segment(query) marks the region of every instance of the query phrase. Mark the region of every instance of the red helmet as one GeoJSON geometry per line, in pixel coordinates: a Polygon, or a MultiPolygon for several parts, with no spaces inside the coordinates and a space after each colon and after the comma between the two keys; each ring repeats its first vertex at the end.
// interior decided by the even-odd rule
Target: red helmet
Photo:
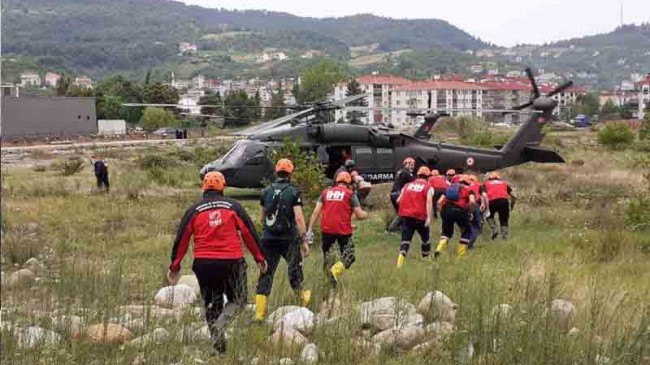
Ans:
{"type": "Polygon", "coordinates": [[[275,170],[276,173],[281,171],[285,172],[289,174],[293,173],[294,169],[294,166],[291,160],[287,159],[281,159],[276,163],[275,170]]]}
{"type": "Polygon", "coordinates": [[[211,171],[213,172],[208,172],[205,176],[203,180],[202,189],[204,191],[212,190],[223,191],[226,185],[226,181],[224,176],[221,172],[215,171],[211,171]]]}
{"type": "Polygon", "coordinates": [[[426,166],[422,166],[418,169],[417,174],[417,176],[430,176],[431,173],[429,168],[426,166]]]}

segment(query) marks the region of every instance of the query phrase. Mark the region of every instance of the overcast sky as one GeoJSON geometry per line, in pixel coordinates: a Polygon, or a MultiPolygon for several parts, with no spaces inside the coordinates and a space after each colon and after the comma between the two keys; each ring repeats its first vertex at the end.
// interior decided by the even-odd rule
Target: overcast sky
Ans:
{"type": "Polygon", "coordinates": [[[620,8],[623,3],[623,20],[625,24],[633,23],[650,22],[650,0],[426,0],[322,0],[312,1],[280,0],[183,0],[187,3],[206,7],[236,9],[262,9],[292,13],[296,15],[316,17],[341,16],[366,13],[397,18],[436,18],[445,20],[477,37],[499,45],[510,46],[519,43],[541,43],[612,31],[620,24],[620,8]]]}

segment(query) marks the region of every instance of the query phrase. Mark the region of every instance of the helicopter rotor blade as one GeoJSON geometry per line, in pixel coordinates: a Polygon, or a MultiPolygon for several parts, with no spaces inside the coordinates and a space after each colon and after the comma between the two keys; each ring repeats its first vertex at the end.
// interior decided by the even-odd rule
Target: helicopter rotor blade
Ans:
{"type": "MultiPolygon", "coordinates": [[[[411,112],[411,114],[419,114],[416,112],[438,112],[429,108],[424,108],[396,107],[367,107],[353,106],[349,106],[344,109],[351,111],[366,111],[370,110],[377,111],[383,111],[387,112],[394,111],[402,111],[411,112]]],[[[508,109],[483,109],[479,110],[467,108],[441,108],[438,113],[443,112],[453,111],[464,112],[476,112],[480,111],[482,113],[536,113],[537,111],[530,110],[508,109]]]]}
{"type": "Polygon", "coordinates": [[[533,95],[535,99],[536,98],[540,96],[539,88],[538,87],[531,68],[529,67],[525,69],[525,72],[529,80],[530,80],[533,91],[533,95]]]}
{"type": "Polygon", "coordinates": [[[550,97],[562,92],[573,85],[573,83],[572,81],[568,81],[560,85],[545,96],[550,97]]]}
{"type": "Polygon", "coordinates": [[[234,135],[248,136],[266,131],[292,122],[293,120],[310,113],[314,111],[314,108],[309,108],[280,118],[279,118],[247,128],[243,130],[231,133],[234,135]]]}

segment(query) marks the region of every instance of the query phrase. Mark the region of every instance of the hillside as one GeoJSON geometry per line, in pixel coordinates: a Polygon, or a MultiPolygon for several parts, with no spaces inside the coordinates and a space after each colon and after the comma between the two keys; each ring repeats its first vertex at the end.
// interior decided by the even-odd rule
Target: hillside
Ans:
{"type": "Polygon", "coordinates": [[[258,51],[270,47],[297,51],[315,49],[324,51],[330,56],[342,59],[348,58],[348,46],[376,43],[380,52],[408,48],[441,48],[453,50],[462,50],[486,47],[485,43],[441,20],[397,20],[369,15],[322,19],[298,17],[289,14],[261,11],[233,11],[201,8],[171,1],[147,0],[119,0],[108,2],[97,0],[5,0],[2,9],[2,50],[4,55],[13,55],[39,57],[41,67],[67,70],[99,76],[107,72],[140,69],[167,63],[187,62],[178,55],[178,42],[197,42],[200,49],[227,51],[232,53],[258,51]],[[257,33],[219,38],[219,34],[243,30],[256,31],[257,33]]]}

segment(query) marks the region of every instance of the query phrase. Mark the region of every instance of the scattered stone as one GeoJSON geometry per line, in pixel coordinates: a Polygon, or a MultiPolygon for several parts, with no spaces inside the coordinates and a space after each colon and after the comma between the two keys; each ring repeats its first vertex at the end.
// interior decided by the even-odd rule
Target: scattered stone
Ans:
{"type": "Polygon", "coordinates": [[[378,343],[368,341],[361,339],[359,339],[354,342],[355,346],[359,348],[362,352],[366,354],[370,354],[372,356],[378,356],[381,352],[381,345],[378,343]]]}
{"type": "Polygon", "coordinates": [[[317,363],[319,359],[319,355],[317,346],[315,344],[311,343],[305,346],[302,350],[300,356],[300,363],[307,364],[313,364],[317,363]]]}
{"type": "Polygon", "coordinates": [[[193,288],[185,284],[180,284],[173,286],[168,286],[160,289],[155,297],[155,301],[158,306],[165,308],[181,308],[190,305],[197,299],[197,295],[193,288]]]}
{"type": "Polygon", "coordinates": [[[411,351],[416,352],[422,353],[423,352],[427,352],[434,348],[441,348],[442,346],[441,342],[437,340],[433,340],[418,345],[412,348],[411,351]]]}
{"type": "Polygon", "coordinates": [[[293,305],[288,306],[279,307],[269,315],[266,322],[275,328],[276,322],[279,322],[286,314],[296,310],[300,309],[301,307],[293,305]]]}
{"type": "Polygon", "coordinates": [[[30,286],[34,283],[35,279],[35,274],[30,270],[24,269],[20,269],[10,275],[7,279],[7,287],[11,289],[16,289],[25,288],[30,286]]]}
{"type": "Polygon", "coordinates": [[[402,327],[411,320],[416,321],[417,312],[414,306],[400,298],[394,297],[385,297],[379,299],[362,303],[357,308],[361,318],[362,324],[369,325],[382,331],[395,327],[402,327]]]}
{"type": "Polygon", "coordinates": [[[98,324],[92,325],[88,328],[87,332],[88,336],[92,342],[99,343],[123,343],[129,341],[133,336],[130,330],[120,325],[112,323],[105,324],[98,324]]]}
{"type": "Polygon", "coordinates": [[[293,365],[294,363],[295,362],[291,359],[289,358],[283,358],[279,360],[279,365],[293,365]]]}
{"type": "Polygon", "coordinates": [[[570,337],[577,337],[582,332],[576,327],[572,327],[567,334],[570,337]]]}
{"type": "Polygon", "coordinates": [[[399,333],[399,329],[395,328],[391,328],[386,330],[385,330],[378,333],[372,337],[372,342],[378,344],[383,347],[384,346],[391,346],[395,344],[399,333]]]}
{"type": "Polygon", "coordinates": [[[126,321],[122,321],[118,322],[120,323],[134,333],[140,333],[144,331],[146,327],[145,321],[144,318],[137,318],[126,321]]]}
{"type": "Polygon", "coordinates": [[[427,293],[419,303],[417,309],[418,313],[422,314],[437,320],[453,323],[455,320],[455,314],[457,306],[443,293],[439,291],[427,293]]]}
{"type": "Polygon", "coordinates": [[[152,342],[158,344],[164,343],[169,340],[170,336],[169,332],[163,328],[156,328],[153,332],[134,339],[129,342],[130,345],[137,346],[142,346],[152,342]]]}
{"type": "Polygon", "coordinates": [[[182,275],[179,280],[177,284],[179,285],[183,284],[193,288],[197,296],[200,296],[201,292],[200,293],[200,288],[198,280],[195,275],[191,274],[193,275],[182,275]]]}
{"type": "Polygon", "coordinates": [[[574,305],[570,302],[566,300],[560,299],[554,299],[551,304],[551,313],[552,319],[557,326],[563,331],[568,331],[572,326],[573,320],[576,313],[576,309],[574,305]]]}
{"type": "Polygon", "coordinates": [[[69,332],[72,338],[77,338],[81,335],[83,324],[83,320],[81,317],[73,315],[64,315],[52,318],[52,326],[59,331],[69,332]]]}
{"type": "Polygon", "coordinates": [[[256,357],[252,359],[250,365],[259,365],[260,363],[260,358],[258,357],[256,357]]]}
{"type": "Polygon", "coordinates": [[[493,308],[491,313],[493,320],[498,321],[507,320],[510,318],[512,311],[512,307],[508,304],[499,304],[493,308]]]}
{"type": "Polygon", "coordinates": [[[301,333],[294,329],[290,327],[285,327],[279,329],[275,331],[271,337],[271,342],[275,345],[279,347],[304,346],[309,342],[301,333]]]}
{"type": "Polygon", "coordinates": [[[18,347],[25,348],[32,348],[36,347],[40,345],[53,344],[57,343],[62,340],[60,335],[52,331],[47,330],[36,326],[32,326],[25,329],[16,329],[14,333],[17,338],[18,347]]]}
{"type": "Polygon", "coordinates": [[[300,332],[305,335],[309,335],[314,327],[314,314],[309,309],[301,307],[297,309],[284,315],[281,320],[276,322],[274,328],[276,330],[282,327],[292,327],[300,332]]]}
{"type": "Polygon", "coordinates": [[[132,365],[144,365],[145,363],[145,357],[144,353],[137,353],[132,363],[132,365]]]}
{"type": "Polygon", "coordinates": [[[425,335],[425,331],[423,327],[417,326],[410,326],[399,330],[397,336],[396,341],[396,345],[403,349],[409,349],[423,342],[425,335]]]}
{"type": "Polygon", "coordinates": [[[31,257],[33,258],[28,259],[23,266],[23,269],[26,269],[31,271],[36,275],[40,274],[43,268],[42,264],[35,258],[31,257]]]}
{"type": "Polygon", "coordinates": [[[425,331],[428,337],[435,339],[442,339],[450,335],[453,331],[453,325],[450,323],[437,321],[426,326],[425,331]]]}
{"type": "Polygon", "coordinates": [[[206,341],[211,339],[211,335],[210,330],[208,325],[206,324],[199,329],[194,332],[194,336],[195,340],[202,341],[206,341]]]}

